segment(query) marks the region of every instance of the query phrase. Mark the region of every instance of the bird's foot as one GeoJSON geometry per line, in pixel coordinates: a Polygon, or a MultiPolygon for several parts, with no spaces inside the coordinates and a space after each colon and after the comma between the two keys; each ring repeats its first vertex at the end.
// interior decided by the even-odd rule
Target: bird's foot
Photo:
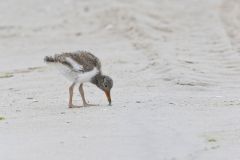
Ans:
{"type": "Polygon", "coordinates": [[[84,107],[95,106],[100,106],[97,104],[92,104],[84,103],[83,105],[84,107]]]}
{"type": "Polygon", "coordinates": [[[79,108],[84,106],[80,106],[71,104],[70,103],[69,108],[79,108]]]}

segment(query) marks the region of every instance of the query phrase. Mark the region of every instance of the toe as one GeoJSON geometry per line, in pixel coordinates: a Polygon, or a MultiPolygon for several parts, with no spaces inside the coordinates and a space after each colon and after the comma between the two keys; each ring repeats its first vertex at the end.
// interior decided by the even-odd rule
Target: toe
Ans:
{"type": "Polygon", "coordinates": [[[84,106],[73,105],[70,105],[69,108],[79,108],[84,106]]]}
{"type": "Polygon", "coordinates": [[[92,106],[99,106],[96,104],[86,104],[88,103],[84,104],[85,107],[92,106]]]}

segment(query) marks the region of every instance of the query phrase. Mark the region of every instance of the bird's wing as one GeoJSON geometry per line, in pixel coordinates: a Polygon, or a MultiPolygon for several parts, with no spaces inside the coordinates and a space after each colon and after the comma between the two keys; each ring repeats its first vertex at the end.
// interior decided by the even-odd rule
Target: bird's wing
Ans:
{"type": "Polygon", "coordinates": [[[100,72],[101,70],[101,63],[99,59],[95,56],[89,52],[86,52],[82,51],[82,53],[81,51],[79,55],[78,53],[79,59],[80,61],[80,59],[83,61],[79,62],[79,63],[83,65],[85,71],[90,71],[94,69],[95,66],[100,72]]]}
{"type": "Polygon", "coordinates": [[[66,57],[66,62],[67,62],[71,65],[73,70],[77,72],[84,72],[84,70],[83,66],[76,62],[76,61],[69,57],[66,57]]]}

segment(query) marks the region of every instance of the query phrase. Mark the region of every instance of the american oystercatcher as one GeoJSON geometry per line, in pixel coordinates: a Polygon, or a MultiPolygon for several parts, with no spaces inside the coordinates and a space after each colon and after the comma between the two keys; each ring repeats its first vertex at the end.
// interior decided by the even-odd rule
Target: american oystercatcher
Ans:
{"type": "Polygon", "coordinates": [[[53,56],[45,56],[44,61],[48,64],[52,64],[56,66],[62,74],[72,82],[70,87],[69,88],[69,105],[68,103],[69,108],[71,108],[82,107],[80,106],[73,105],[72,101],[73,95],[73,90],[76,84],[80,84],[79,87],[79,91],[83,102],[83,106],[95,106],[87,103],[84,95],[83,84],[83,83],[88,82],[92,83],[105,92],[106,95],[110,106],[111,104],[111,98],[110,91],[113,86],[113,79],[108,76],[102,74],[101,67],[101,63],[99,59],[95,56],[89,52],[83,51],[76,51],[78,52],[64,53],[60,54],[56,54],[53,56]]]}

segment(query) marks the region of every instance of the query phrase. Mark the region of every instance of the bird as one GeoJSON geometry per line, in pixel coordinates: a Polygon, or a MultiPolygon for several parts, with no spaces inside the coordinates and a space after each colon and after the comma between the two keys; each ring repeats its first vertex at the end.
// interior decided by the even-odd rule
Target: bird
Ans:
{"type": "Polygon", "coordinates": [[[44,59],[45,62],[50,65],[54,65],[68,80],[70,80],[71,84],[69,88],[69,98],[68,107],[71,108],[77,108],[82,107],[82,106],[80,106],[74,105],[72,101],[73,97],[73,92],[74,88],[77,84],[81,84],[79,86],[79,90],[82,100],[83,104],[83,107],[91,106],[96,106],[93,104],[88,104],[85,98],[84,90],[83,89],[83,85],[84,83],[89,82],[93,84],[99,88],[100,90],[104,91],[108,101],[110,107],[112,103],[111,96],[111,90],[113,86],[113,81],[111,77],[103,74],[102,73],[100,60],[96,56],[91,53],[87,51],[76,51],[74,52],[65,52],[51,56],[45,56],[44,59]]]}

